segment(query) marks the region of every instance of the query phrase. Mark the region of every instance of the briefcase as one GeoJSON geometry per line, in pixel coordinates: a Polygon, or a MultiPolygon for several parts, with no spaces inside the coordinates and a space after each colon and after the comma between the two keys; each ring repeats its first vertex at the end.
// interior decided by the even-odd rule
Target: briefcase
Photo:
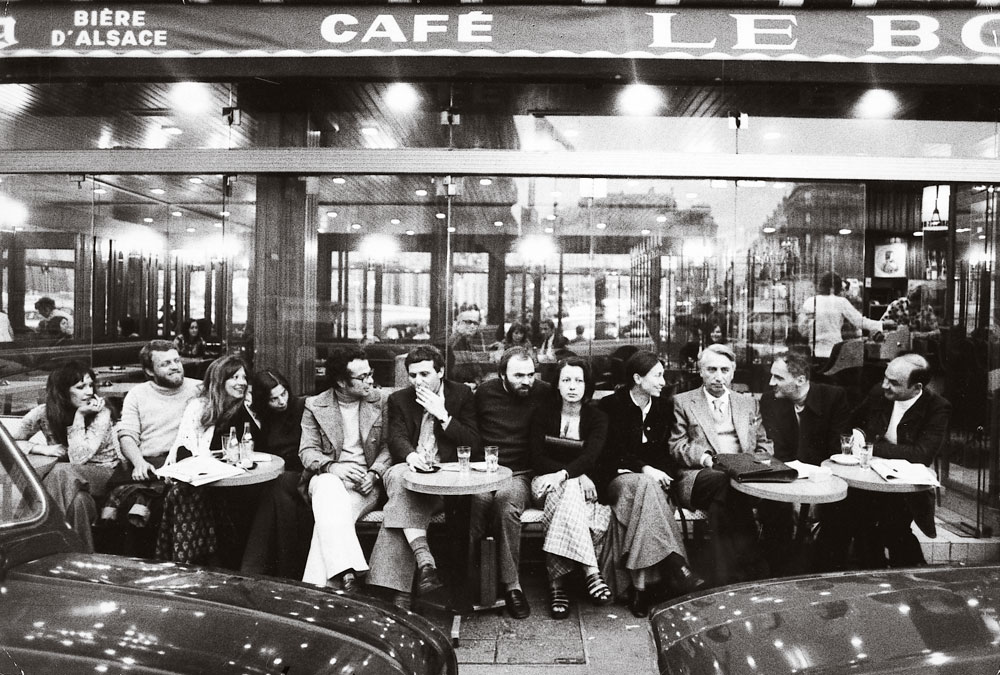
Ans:
{"type": "Polygon", "coordinates": [[[760,463],[755,459],[753,454],[745,453],[736,453],[734,454],[718,454],[716,458],[716,467],[723,471],[731,478],[739,482],[774,482],[783,483],[792,482],[798,478],[798,472],[781,461],[772,457],[769,464],[760,463]]]}

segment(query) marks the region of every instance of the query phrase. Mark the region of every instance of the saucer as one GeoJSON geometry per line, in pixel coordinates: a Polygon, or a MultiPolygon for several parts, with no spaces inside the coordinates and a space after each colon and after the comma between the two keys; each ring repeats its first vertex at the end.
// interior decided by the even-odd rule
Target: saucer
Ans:
{"type": "Polygon", "coordinates": [[[858,465],[859,461],[858,457],[854,455],[834,454],[829,459],[838,464],[845,465],[858,465]]]}
{"type": "Polygon", "coordinates": [[[428,470],[415,468],[411,469],[415,472],[423,474],[431,474],[441,470],[441,465],[436,465],[428,470]]]}

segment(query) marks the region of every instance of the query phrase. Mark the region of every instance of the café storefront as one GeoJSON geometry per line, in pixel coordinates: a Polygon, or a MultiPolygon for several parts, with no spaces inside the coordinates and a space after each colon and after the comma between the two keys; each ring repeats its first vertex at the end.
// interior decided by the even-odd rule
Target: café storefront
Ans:
{"type": "MultiPolygon", "coordinates": [[[[362,340],[370,344],[382,386],[394,385],[394,356],[424,339],[447,345],[457,312],[477,307],[485,352],[515,323],[548,319],[613,382],[614,354],[629,345],[655,349],[666,359],[677,387],[691,386],[689,356],[715,331],[734,347],[740,360],[737,384],[762,392],[772,357],[796,342],[811,344],[800,310],[829,271],[846,281],[845,295],[868,318],[879,319],[892,301],[912,294],[926,311],[908,329],[877,337],[844,330],[843,362],[822,364],[827,377],[859,395],[901,348],[923,352],[935,365],[934,387],[955,406],[950,442],[938,467],[947,488],[943,498],[970,531],[994,528],[998,495],[994,392],[997,387],[996,184],[1000,183],[1000,46],[993,37],[1000,18],[987,9],[896,3],[891,9],[727,6],[347,5],[14,3],[0,21],[0,175],[0,248],[3,252],[2,303],[15,337],[0,352],[5,383],[31,382],[61,357],[84,356],[99,366],[134,361],[135,340],[175,335],[187,318],[201,320],[215,351],[240,350],[287,373],[302,394],[319,387],[314,364],[333,343],[362,340]],[[72,337],[40,334],[34,303],[48,296],[73,320],[72,337]]],[[[15,415],[38,397],[28,384],[5,396],[5,409],[15,415]]]]}

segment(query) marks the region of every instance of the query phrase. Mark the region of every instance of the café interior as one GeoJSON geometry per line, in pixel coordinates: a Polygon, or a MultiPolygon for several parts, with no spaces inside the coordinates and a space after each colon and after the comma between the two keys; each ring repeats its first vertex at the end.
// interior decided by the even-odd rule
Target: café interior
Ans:
{"type": "Polygon", "coordinates": [[[976,176],[985,159],[997,160],[1000,132],[981,101],[972,105],[967,87],[943,96],[925,86],[869,89],[848,82],[805,85],[598,84],[591,82],[326,80],[303,88],[293,81],[120,81],[0,83],[0,252],[0,302],[13,327],[13,341],[0,344],[0,390],[6,415],[21,415],[40,400],[48,370],[68,359],[84,359],[97,369],[103,395],[112,400],[143,379],[137,352],[146,339],[173,338],[190,318],[198,321],[209,352],[185,366],[197,378],[213,356],[234,352],[287,373],[298,395],[323,389],[322,362],[331,346],[365,343],[380,387],[400,387],[396,356],[427,341],[449,350],[458,313],[478,308],[486,363],[512,323],[552,320],[574,353],[590,358],[602,391],[614,387],[628,348],[652,349],[663,357],[674,392],[699,385],[692,358],[715,335],[737,353],[736,387],[759,395],[767,388],[773,356],[812,338],[800,325],[801,309],[830,271],[844,280],[843,294],[864,316],[878,321],[894,299],[915,296],[929,322],[871,334],[846,326],[829,359],[817,359],[817,378],[847,387],[854,402],[880,381],[887,361],[905,349],[925,354],[933,368],[932,388],[950,400],[954,410],[948,443],[937,462],[943,502],[971,535],[994,531],[998,501],[998,436],[994,420],[1000,345],[996,278],[997,196],[988,175],[976,176]],[[71,322],[71,336],[45,333],[35,303],[47,296],[71,322]]]}

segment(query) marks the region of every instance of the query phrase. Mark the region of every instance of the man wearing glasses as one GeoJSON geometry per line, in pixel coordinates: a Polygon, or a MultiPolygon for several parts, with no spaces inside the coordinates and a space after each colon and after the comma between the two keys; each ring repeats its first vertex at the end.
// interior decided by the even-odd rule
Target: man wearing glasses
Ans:
{"type": "Polygon", "coordinates": [[[481,331],[482,323],[482,314],[477,305],[469,305],[461,308],[456,317],[448,351],[448,378],[454,381],[465,383],[474,389],[482,382],[491,366],[486,343],[481,331]]]}
{"type": "Polygon", "coordinates": [[[300,486],[313,509],[315,524],[303,581],[348,592],[355,590],[360,573],[368,571],[368,565],[355,532],[355,523],[358,518],[375,509],[382,495],[381,478],[392,462],[383,429],[386,418],[386,396],[374,386],[373,373],[364,351],[359,347],[347,346],[333,350],[326,362],[326,373],[330,388],[320,394],[306,399],[301,425],[302,429],[299,453],[304,469],[300,486]]]}

